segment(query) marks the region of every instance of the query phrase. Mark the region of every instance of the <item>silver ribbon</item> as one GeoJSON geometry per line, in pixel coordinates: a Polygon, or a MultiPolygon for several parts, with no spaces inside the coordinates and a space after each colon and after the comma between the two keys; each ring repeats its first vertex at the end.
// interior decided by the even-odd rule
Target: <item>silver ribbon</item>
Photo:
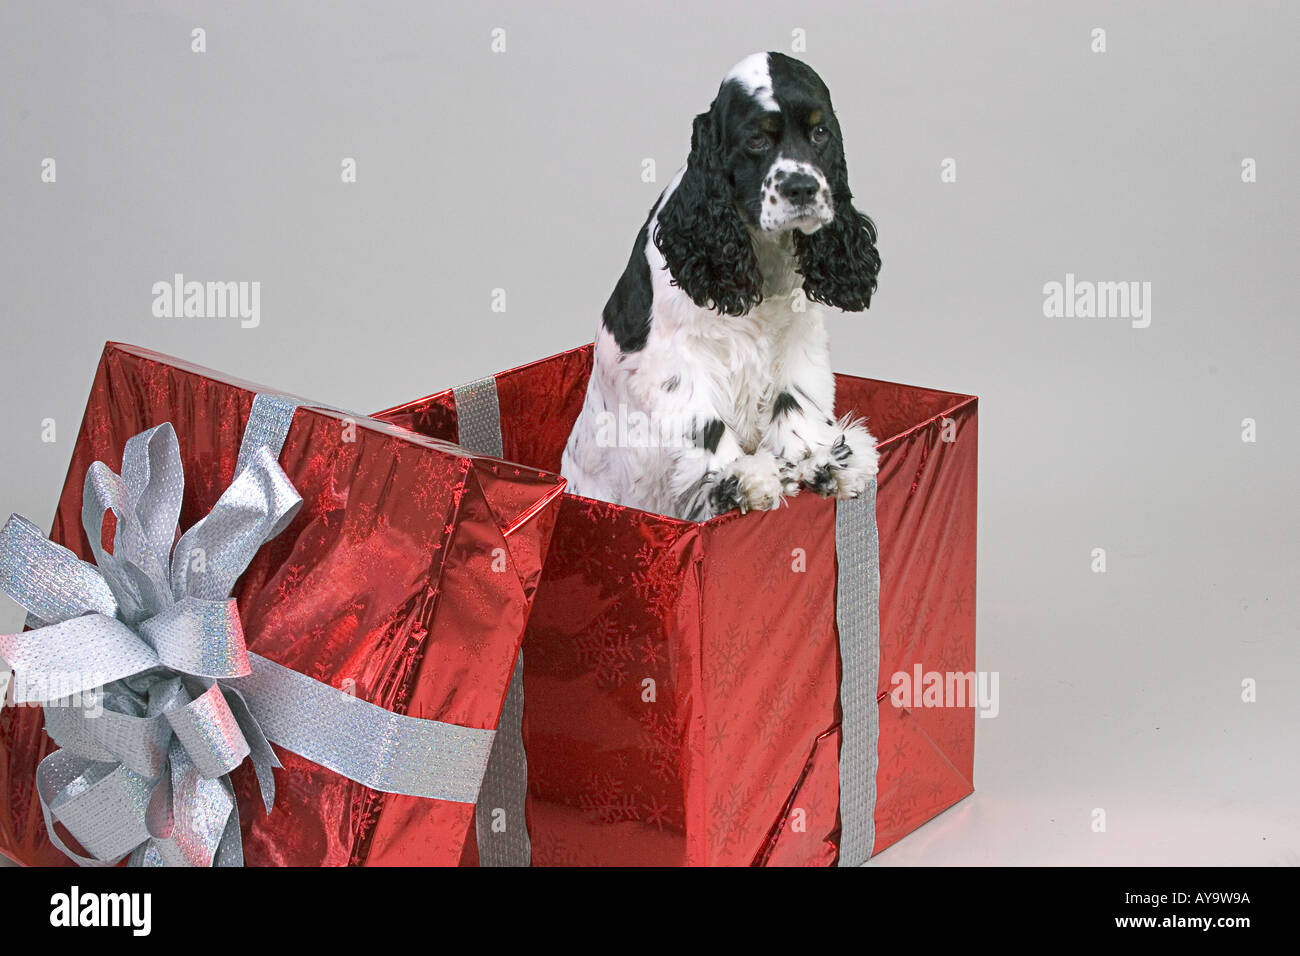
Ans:
{"type": "Polygon", "coordinates": [[[504,455],[499,405],[495,376],[489,376],[452,389],[457,415],[459,445],[476,453],[500,458],[504,455]]]}
{"type": "Polygon", "coordinates": [[[857,498],[837,501],[835,530],[837,565],[836,617],[841,662],[840,699],[842,713],[841,744],[839,765],[841,833],[838,866],[859,866],[871,856],[875,838],[874,818],[878,753],[879,721],[876,697],[879,666],[879,592],[880,584],[876,498],[877,482],[875,477],[857,498]]]}
{"type": "Polygon", "coordinates": [[[495,733],[393,713],[247,651],[232,588],[260,547],[288,526],[302,501],[276,460],[299,402],[276,395],[258,394],[244,435],[234,479],[210,512],[175,542],[184,484],[177,436],[168,422],[127,441],[120,476],[98,461],[88,469],[83,496],[83,526],[96,559],[93,565],[47,539],[26,519],[15,514],[0,530],[0,588],[29,612],[27,633],[0,636],[0,656],[15,672],[15,703],[44,703],[47,732],[59,747],[36,770],[37,789],[51,841],[82,865],[112,865],[129,855],[132,865],[242,865],[242,843],[230,772],[247,758],[253,765],[267,814],[275,802],[273,742],[360,783],[382,791],[468,803],[476,800],[495,733]],[[55,829],[58,821],[90,855],[71,851],[55,829]],[[103,521],[110,512],[115,521],[110,548],[103,545],[103,521]]]}
{"type": "MultiPolygon", "coordinates": [[[[527,761],[522,737],[523,691],[523,652],[521,648],[515,664],[476,808],[476,834],[480,865],[495,867],[528,867],[531,861],[531,843],[526,823],[527,761]]],[[[461,446],[479,454],[502,457],[504,453],[495,376],[490,376],[453,389],[458,425],[458,440],[461,446]]]]}

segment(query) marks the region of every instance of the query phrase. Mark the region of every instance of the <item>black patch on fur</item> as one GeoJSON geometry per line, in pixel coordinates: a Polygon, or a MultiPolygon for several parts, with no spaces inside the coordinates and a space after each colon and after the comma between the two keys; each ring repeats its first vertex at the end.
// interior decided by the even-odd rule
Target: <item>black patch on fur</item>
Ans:
{"type": "Polygon", "coordinates": [[[729,474],[714,485],[709,494],[709,503],[714,514],[720,514],[738,507],[739,503],[739,479],[737,475],[729,474]]]}
{"type": "MultiPolygon", "coordinates": [[[[796,384],[794,388],[803,398],[808,404],[810,408],[820,413],[824,413],[819,404],[800,386],[796,384]]],[[[828,417],[827,424],[832,424],[832,422],[828,417]]]]}
{"type": "Polygon", "coordinates": [[[645,345],[649,334],[653,292],[649,266],[645,253],[648,234],[649,215],[638,234],[629,262],[604,308],[602,318],[604,327],[610,331],[623,353],[640,351],[645,345]]]}
{"type": "Polygon", "coordinates": [[[666,379],[662,384],[662,389],[666,392],[674,392],[678,387],[680,383],[680,378],[676,374],[666,379]]]}
{"type": "Polygon", "coordinates": [[[808,486],[812,490],[824,498],[833,493],[836,487],[836,483],[831,465],[827,463],[816,469],[808,486]]]}
{"type": "Polygon", "coordinates": [[[852,450],[848,445],[842,434],[833,445],[830,450],[837,463],[843,465],[852,455],[852,450]]]}
{"type": "Polygon", "coordinates": [[[700,433],[700,444],[711,453],[716,452],[725,428],[724,423],[718,419],[714,419],[705,424],[700,433]]]}
{"type": "Polygon", "coordinates": [[[783,391],[777,395],[773,405],[771,414],[773,419],[777,418],[795,411],[802,411],[801,407],[798,401],[789,392],[783,391]]]}

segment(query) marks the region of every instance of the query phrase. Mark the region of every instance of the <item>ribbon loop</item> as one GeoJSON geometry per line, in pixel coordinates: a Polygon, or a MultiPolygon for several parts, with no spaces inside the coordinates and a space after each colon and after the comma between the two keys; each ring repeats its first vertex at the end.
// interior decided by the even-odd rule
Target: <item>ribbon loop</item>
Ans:
{"type": "Polygon", "coordinates": [[[178,741],[189,757],[199,775],[207,780],[223,776],[239,765],[250,752],[250,748],[218,684],[214,683],[210,688],[184,707],[167,711],[165,715],[178,741]]]}
{"type": "Polygon", "coordinates": [[[46,708],[46,732],[60,748],[89,760],[119,763],[146,778],[157,778],[165,768],[169,742],[172,735],[171,726],[162,714],[151,717],[144,717],[116,712],[110,708],[112,693],[104,693],[103,710],[97,713],[86,708],[55,706],[46,708]]]}
{"type": "Polygon", "coordinates": [[[118,609],[117,601],[107,583],[94,567],[81,561],[68,549],[49,541],[32,522],[15,513],[0,529],[0,590],[42,622],[52,625],[88,612],[116,617],[118,609]]]}
{"type": "Polygon", "coordinates": [[[153,866],[184,866],[207,867],[213,865],[224,837],[233,824],[235,836],[238,837],[238,818],[233,790],[227,777],[205,778],[183,748],[175,743],[169,756],[170,781],[172,798],[170,835],[163,838],[152,836],[132,854],[132,865],[153,866]]]}
{"type": "Polygon", "coordinates": [[[128,854],[138,844],[149,838],[143,815],[153,786],[146,779],[120,765],[89,761],[61,750],[45,758],[37,768],[37,791],[51,837],[64,852],[79,858],[65,847],[55,831],[54,821],[61,822],[76,839],[91,855],[91,859],[104,865],[113,865],[128,854]]]}
{"type": "Polygon", "coordinates": [[[111,682],[157,666],[160,661],[152,649],[121,621],[99,614],[90,614],[24,633],[0,636],[0,657],[15,671],[14,696],[15,703],[47,703],[87,692],[111,682]]]}
{"type": "Polygon", "coordinates": [[[221,600],[227,598],[235,583],[264,543],[279,534],[301,507],[301,499],[283,471],[265,448],[259,448],[239,472],[208,515],[201,519],[182,536],[176,547],[176,557],[172,565],[172,593],[177,600],[189,596],[207,600],[221,600]]]}
{"type": "Polygon", "coordinates": [[[183,498],[184,478],[178,439],[171,423],[164,423],[130,438],[124,448],[121,477],[128,491],[131,506],[140,523],[142,545],[146,553],[157,558],[161,569],[165,568],[174,542],[183,498]]]}

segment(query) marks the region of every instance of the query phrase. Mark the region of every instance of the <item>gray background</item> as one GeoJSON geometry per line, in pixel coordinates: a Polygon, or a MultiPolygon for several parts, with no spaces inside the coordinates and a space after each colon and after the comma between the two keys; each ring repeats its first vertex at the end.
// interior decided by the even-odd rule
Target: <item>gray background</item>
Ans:
{"type": "MultiPolygon", "coordinates": [[[[835,367],[847,372],[974,393],[981,397],[978,667],[1001,673],[1001,715],[978,721],[976,795],[879,857],[877,863],[1299,863],[1297,637],[1296,384],[1297,16],[1291,3],[374,3],[5,2],[0,9],[0,333],[7,374],[0,378],[0,507],[49,523],[103,340],[127,340],[343,407],[372,410],[588,341],[649,205],[686,156],[692,115],[707,107],[725,70],[754,49],[789,50],[792,29],[807,31],[807,59],[826,79],[843,122],[854,193],[879,225],[884,268],[872,310],[832,321],[835,367]],[[261,327],[242,330],[235,319],[153,319],[151,287],[178,271],[197,279],[262,282],[261,327]],[[1044,319],[1042,286],[1070,272],[1084,279],[1152,282],[1152,326],[1134,330],[1125,319],[1044,319]],[[340,160],[356,157],[360,181],[340,183],[340,160]],[[207,29],[208,53],[190,53],[192,27],[207,29]],[[40,161],[57,159],[58,184],[40,182],[40,161]],[[491,28],[507,29],[507,53],[489,51],[491,28]],[[1092,548],[1107,548],[1108,573],[1091,573],[1092,548]],[[1258,183],[1241,182],[1242,158],[1258,160],[1258,183]],[[1108,52],[1090,52],[1092,28],[1106,28],[1108,52]],[[1258,703],[1241,702],[1242,679],[1258,680],[1258,703]],[[943,158],[957,159],[957,183],[939,181],[943,158]],[[1242,443],[1242,418],[1258,420],[1258,442],[1242,443]],[[657,160],[658,183],[641,182],[645,157],[657,160]],[[58,441],[41,443],[42,419],[56,420],[58,441]],[[504,315],[489,310],[496,287],[508,291],[504,315]],[[1107,832],[1092,832],[1092,809],[1106,810],[1107,832]]],[[[21,615],[5,599],[0,626],[18,628],[21,615]]]]}

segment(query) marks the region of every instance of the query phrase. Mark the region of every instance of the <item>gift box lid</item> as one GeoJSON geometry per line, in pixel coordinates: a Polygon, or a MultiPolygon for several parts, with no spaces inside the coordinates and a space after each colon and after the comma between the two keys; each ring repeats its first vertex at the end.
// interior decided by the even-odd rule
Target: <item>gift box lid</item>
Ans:
{"type": "MultiPolygon", "coordinates": [[[[287,529],[261,547],[234,589],[249,651],[399,715],[488,730],[496,728],[565,482],[555,474],[508,463],[358,415],[304,403],[295,409],[278,460],[303,502],[287,529]]],[[[92,461],[119,471],[126,440],[165,421],[174,425],[185,477],[179,527],[183,532],[207,513],[234,478],[241,441],[256,396],[271,390],[139,347],[110,342],[103,351],[50,535],[85,561],[94,557],[82,523],[83,484],[92,461]]],[[[473,828],[473,804],[377,791],[278,747],[277,794],[273,813],[262,813],[255,779],[245,763],[231,775],[239,798],[245,858],[251,864],[456,863],[473,828]]],[[[23,863],[67,863],[47,841],[31,782],[36,763],[53,749],[37,707],[7,707],[0,716],[0,850],[23,863]]]]}

